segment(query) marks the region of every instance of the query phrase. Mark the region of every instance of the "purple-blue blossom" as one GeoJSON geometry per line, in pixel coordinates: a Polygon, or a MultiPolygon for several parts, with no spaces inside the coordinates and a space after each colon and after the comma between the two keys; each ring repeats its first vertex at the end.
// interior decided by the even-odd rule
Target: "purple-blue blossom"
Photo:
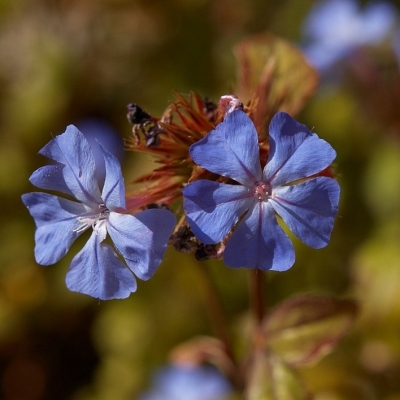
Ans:
{"type": "Polygon", "coordinates": [[[229,383],[226,379],[216,368],[209,366],[171,366],[161,369],[155,376],[152,389],[140,396],[138,400],[224,400],[231,394],[232,389],[229,383]]]}
{"type": "Polygon", "coordinates": [[[391,3],[382,1],[369,2],[362,10],[356,0],[322,0],[313,6],[304,24],[305,37],[308,43],[303,49],[309,60],[315,67],[321,70],[326,69],[359,47],[365,45],[375,45],[390,37],[393,32],[396,22],[396,9],[391,3]]]}
{"type": "Polygon", "coordinates": [[[46,145],[39,153],[55,162],[40,168],[33,173],[30,178],[31,183],[40,188],[64,193],[76,201],[46,193],[38,192],[23,194],[22,200],[35,221],[35,260],[42,265],[50,265],[59,261],[67,252],[73,243],[85,230],[92,229],[91,235],[81,251],[74,257],[66,275],[66,285],[70,290],[86,294],[103,300],[128,297],[137,287],[135,276],[143,280],[149,279],[155,272],[161,262],[167,246],[167,242],[175,224],[175,217],[171,212],[161,209],[151,209],[131,215],[125,212],[125,189],[119,161],[101,146],[105,167],[105,180],[101,190],[96,177],[96,167],[93,152],[88,142],[80,131],[70,124],[62,135],[57,136],[46,145]],[[113,247],[105,242],[108,233],[122,259],[118,256],[113,247]]]}
{"type": "Polygon", "coordinates": [[[291,241],[277,222],[276,213],[280,216],[294,234],[306,244],[314,248],[322,248],[328,244],[338,208],[340,189],[338,183],[334,179],[322,176],[306,179],[328,167],[336,157],[336,152],[328,143],[284,112],[276,113],[269,126],[269,142],[270,146],[267,164],[261,170],[258,137],[253,121],[241,110],[236,110],[226,116],[223,122],[201,140],[190,147],[190,154],[195,163],[214,173],[230,178],[235,181],[231,184],[205,180],[199,180],[189,184],[183,189],[186,216],[192,231],[205,244],[218,243],[235,228],[232,236],[228,239],[224,252],[224,261],[227,266],[235,268],[242,267],[281,271],[289,269],[294,264],[295,254],[291,241]]]}

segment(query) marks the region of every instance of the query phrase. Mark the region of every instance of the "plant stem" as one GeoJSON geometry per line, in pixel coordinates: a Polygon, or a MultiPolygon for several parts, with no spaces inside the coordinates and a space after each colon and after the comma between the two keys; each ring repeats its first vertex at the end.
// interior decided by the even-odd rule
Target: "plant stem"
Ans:
{"type": "Polygon", "coordinates": [[[226,349],[226,353],[233,363],[235,364],[234,354],[229,331],[228,325],[222,305],[220,297],[211,275],[207,267],[204,262],[196,262],[198,269],[201,273],[206,287],[206,292],[207,308],[218,337],[224,344],[226,349]]]}
{"type": "Polygon", "coordinates": [[[257,268],[250,270],[250,295],[251,307],[254,313],[254,315],[258,324],[262,322],[264,315],[264,304],[263,291],[264,287],[263,280],[263,272],[257,268]]]}

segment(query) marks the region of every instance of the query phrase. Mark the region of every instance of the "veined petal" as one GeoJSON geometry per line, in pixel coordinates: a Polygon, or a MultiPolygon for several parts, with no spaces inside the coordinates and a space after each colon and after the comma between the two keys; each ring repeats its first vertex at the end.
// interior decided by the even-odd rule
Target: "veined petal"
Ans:
{"type": "Polygon", "coordinates": [[[129,267],[139,279],[146,280],[152,277],[162,260],[167,247],[168,241],[176,222],[175,216],[170,211],[159,209],[150,209],[133,215],[111,212],[109,218],[107,229],[116,247],[126,261],[129,267]]]}
{"type": "Polygon", "coordinates": [[[184,208],[186,213],[186,217],[193,232],[203,243],[208,244],[217,243],[223,239],[231,230],[241,216],[255,201],[253,194],[249,188],[239,185],[231,185],[205,180],[199,180],[189,184],[183,189],[184,201],[184,208]]]}
{"type": "MultiPolygon", "coordinates": [[[[95,163],[93,154],[89,144],[81,132],[74,125],[69,125],[64,133],[57,136],[46,145],[39,153],[63,165],[62,171],[62,176],[68,191],[62,191],[65,193],[72,194],[76,199],[89,206],[101,203],[101,197],[99,188],[95,173],[95,163]]],[[[34,185],[44,189],[54,189],[58,190],[65,185],[55,181],[60,178],[59,171],[55,171],[54,182],[54,188],[51,184],[51,178],[43,174],[40,180],[40,169],[33,174],[34,185]]]]}
{"type": "Polygon", "coordinates": [[[22,201],[28,209],[36,224],[35,241],[35,258],[37,262],[42,265],[50,265],[55,263],[65,255],[74,241],[83,231],[76,231],[80,224],[77,217],[87,211],[83,204],[75,202],[52,195],[44,193],[34,193],[23,194],[22,201]]]}
{"type": "Polygon", "coordinates": [[[125,193],[124,180],[122,175],[121,168],[120,164],[117,158],[109,152],[99,143],[101,149],[104,156],[105,164],[105,180],[102,192],[102,198],[106,205],[109,210],[114,210],[117,208],[121,208],[125,209],[125,193]]]}
{"type": "Polygon", "coordinates": [[[48,190],[52,190],[67,194],[74,196],[70,189],[67,185],[64,179],[63,171],[64,165],[60,164],[56,164],[54,165],[48,165],[41,167],[35,171],[33,173],[30,177],[29,180],[32,184],[42,189],[48,190]]]}
{"type": "Polygon", "coordinates": [[[338,209],[338,205],[340,190],[338,183],[334,180],[326,177],[318,177],[296,185],[280,187],[273,190],[273,197],[270,202],[275,210],[298,238],[311,247],[316,248],[320,248],[324,247],[328,244],[333,227],[335,217],[338,209]]]}
{"type": "Polygon", "coordinates": [[[129,269],[118,257],[111,246],[101,243],[101,238],[94,231],[90,238],[83,248],[73,259],[66,276],[66,284],[69,290],[85,294],[101,300],[120,299],[128,297],[131,293],[136,291],[137,286],[135,278],[129,269]]]}
{"type": "Polygon", "coordinates": [[[260,165],[259,152],[258,136],[252,120],[241,110],[237,110],[227,115],[222,123],[221,123],[205,137],[190,147],[190,154],[194,162],[206,169],[214,173],[231,178],[245,185],[251,186],[261,179],[262,174],[260,165]]]}
{"type": "Polygon", "coordinates": [[[284,112],[280,112],[275,115],[272,120],[269,128],[270,140],[270,145],[268,161],[264,169],[263,175],[263,179],[273,186],[279,186],[300,179],[308,177],[321,171],[330,165],[336,156],[335,150],[325,141],[321,139],[315,134],[311,133],[305,125],[299,123],[284,112]]]}
{"type": "Polygon", "coordinates": [[[278,224],[272,206],[266,202],[258,202],[256,206],[249,211],[240,223],[227,243],[224,253],[224,261],[227,266],[234,268],[242,267],[249,268],[257,268],[263,270],[285,271],[291,267],[295,260],[294,248],[290,240],[278,224]]]}

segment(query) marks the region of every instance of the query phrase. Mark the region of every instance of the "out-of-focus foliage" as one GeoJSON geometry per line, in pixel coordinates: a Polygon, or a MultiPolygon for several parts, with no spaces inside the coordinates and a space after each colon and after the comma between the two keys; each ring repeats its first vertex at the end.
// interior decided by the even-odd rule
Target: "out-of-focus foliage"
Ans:
{"type": "Polygon", "coordinates": [[[261,352],[255,354],[249,374],[248,390],[245,394],[247,400],[272,400],[276,399],[299,400],[305,400],[309,398],[306,390],[303,386],[301,381],[295,372],[290,369],[284,362],[275,356],[261,352]]]}
{"type": "Polygon", "coordinates": [[[235,48],[235,53],[238,60],[238,82],[237,95],[244,102],[252,100],[256,105],[256,110],[252,116],[255,125],[260,136],[265,136],[267,127],[274,114],[279,111],[284,111],[293,116],[303,107],[306,101],[315,91],[318,80],[317,73],[311,66],[304,62],[304,56],[292,45],[286,41],[268,34],[263,34],[240,42],[235,48]]]}
{"type": "MultiPolygon", "coordinates": [[[[151,373],[167,361],[170,348],[197,335],[214,335],[207,312],[209,288],[203,278],[204,271],[211,275],[223,300],[223,308],[236,335],[247,328],[247,271],[228,269],[219,262],[196,263],[192,256],[169,250],[164,262],[151,281],[139,283],[138,292],[125,301],[101,302],[67,291],[63,278],[73,255],[53,267],[39,267],[33,260],[33,223],[20,200],[20,194],[33,190],[27,179],[33,171],[45,162],[36,152],[69,124],[96,117],[106,121],[122,136],[129,136],[131,129],[126,119],[126,104],[133,101],[159,115],[173,98],[172,90],[185,93],[194,90],[214,100],[234,88],[236,64],[232,48],[249,34],[268,31],[294,43],[303,43],[301,28],[314,1],[287,0],[278,2],[226,0],[117,1],[5,0],[0,3],[0,188],[3,216],[0,228],[0,397],[7,400],[24,399],[124,400],[134,399],[149,386],[151,373]]],[[[309,293],[352,297],[359,301],[361,313],[355,327],[333,352],[314,366],[300,369],[298,377],[280,363],[280,374],[298,389],[299,399],[311,392],[316,400],[400,400],[400,304],[398,292],[400,281],[400,186],[399,71],[392,41],[366,47],[362,46],[340,61],[340,77],[324,76],[317,92],[297,118],[331,143],[338,153],[335,168],[342,190],[339,214],[329,247],[318,251],[301,246],[296,247],[297,260],[293,268],[285,273],[269,273],[265,298],[270,307],[294,294],[309,293]]],[[[153,167],[150,160],[128,152],[125,156],[124,173],[127,182],[153,167]]],[[[269,361],[261,355],[250,378],[257,382],[269,361]]],[[[268,386],[255,386],[251,397],[257,400],[268,386]]],[[[86,237],[74,247],[81,248],[86,237]]]]}
{"type": "Polygon", "coordinates": [[[265,318],[264,327],[266,340],[265,345],[282,358],[287,365],[296,367],[315,363],[335,348],[338,342],[349,330],[357,314],[357,306],[353,301],[336,299],[320,296],[301,296],[284,301],[265,318]]]}

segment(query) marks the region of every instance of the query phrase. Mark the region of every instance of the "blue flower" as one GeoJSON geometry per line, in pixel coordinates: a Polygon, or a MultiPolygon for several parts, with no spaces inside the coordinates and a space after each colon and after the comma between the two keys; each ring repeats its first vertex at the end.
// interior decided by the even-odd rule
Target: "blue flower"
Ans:
{"type": "Polygon", "coordinates": [[[375,45],[388,38],[396,23],[396,10],[394,6],[388,2],[373,2],[369,4],[361,11],[359,6],[355,0],[325,0],[315,4],[305,22],[304,27],[305,35],[309,42],[304,50],[310,61],[313,65],[319,69],[326,69],[358,47],[365,45],[375,45]]]}
{"type": "Polygon", "coordinates": [[[134,274],[140,279],[147,280],[154,274],[164,255],[169,237],[175,224],[175,218],[170,211],[158,209],[151,209],[132,215],[124,213],[125,203],[124,183],[119,162],[112,154],[102,148],[106,174],[104,184],[101,191],[97,180],[94,156],[89,143],[78,129],[72,125],[67,127],[66,131],[49,142],[39,153],[57,163],[37,169],[30,178],[31,183],[40,188],[59,191],[76,199],[75,201],[49,194],[36,192],[22,195],[22,200],[36,222],[35,242],[35,260],[42,265],[51,265],[60,260],[67,252],[74,241],[87,229],[92,228],[91,236],[83,248],[73,259],[66,276],[66,284],[70,290],[86,294],[102,300],[127,297],[136,290],[136,281],[134,274]],[[127,267],[109,244],[104,243],[108,232],[115,246],[125,260],[127,267]]]}
{"type": "Polygon", "coordinates": [[[232,391],[231,386],[223,375],[218,370],[213,367],[203,367],[191,366],[189,367],[172,366],[166,367],[159,371],[154,380],[154,387],[148,392],[139,397],[140,400],[224,400],[232,391]]]}
{"type": "Polygon", "coordinates": [[[320,176],[298,183],[298,181],[316,174],[329,166],[337,155],[328,143],[309,131],[307,127],[297,122],[286,113],[280,112],[273,117],[269,129],[269,140],[270,146],[268,160],[263,172],[260,165],[258,137],[253,122],[243,111],[237,110],[226,116],[225,120],[204,138],[190,147],[190,155],[197,164],[214,173],[233,179],[239,184],[228,184],[205,180],[199,180],[189,184],[184,189],[184,206],[189,224],[195,235],[205,244],[218,243],[231,232],[232,228],[237,225],[224,250],[224,261],[227,266],[235,268],[242,267],[282,271],[289,269],[294,263],[295,258],[293,244],[276,221],[275,212],[281,217],[295,235],[305,243],[314,248],[322,248],[328,244],[338,206],[340,188],[336,181],[330,178],[320,176]]]}

